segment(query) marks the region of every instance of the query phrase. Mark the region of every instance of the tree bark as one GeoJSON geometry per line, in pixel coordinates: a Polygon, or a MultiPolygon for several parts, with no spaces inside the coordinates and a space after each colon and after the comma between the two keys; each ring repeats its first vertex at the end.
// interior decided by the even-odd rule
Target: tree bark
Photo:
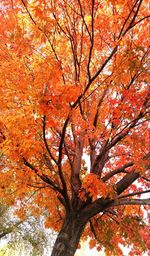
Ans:
{"type": "Polygon", "coordinates": [[[76,216],[70,216],[66,218],[59,234],[55,242],[51,256],[73,256],[75,253],[77,249],[79,241],[85,226],[85,222],[84,224],[80,219],[75,217],[76,216]]]}

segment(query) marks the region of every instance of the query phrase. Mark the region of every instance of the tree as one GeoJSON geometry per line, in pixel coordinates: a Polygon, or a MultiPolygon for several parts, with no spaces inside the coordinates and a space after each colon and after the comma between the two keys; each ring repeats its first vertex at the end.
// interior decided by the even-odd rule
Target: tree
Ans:
{"type": "Polygon", "coordinates": [[[2,251],[3,255],[3,256],[10,255],[22,255],[24,251],[25,253],[26,251],[27,255],[38,256],[45,255],[44,253],[49,250],[52,245],[54,238],[54,233],[50,232],[46,232],[46,231],[43,226],[43,222],[42,218],[38,219],[32,216],[30,216],[26,219],[21,221],[14,217],[13,213],[14,209],[5,205],[0,204],[0,239],[3,239],[3,241],[7,245],[3,246],[5,245],[0,246],[0,254],[2,251]],[[52,242],[49,241],[51,240],[52,242]]]}
{"type": "Polygon", "coordinates": [[[150,204],[150,198],[142,199],[140,195],[149,192],[148,185],[149,154],[148,112],[149,102],[148,79],[148,14],[148,0],[108,0],[104,1],[92,0],[72,0],[68,2],[64,0],[40,0],[36,1],[26,0],[1,0],[0,56],[1,70],[0,69],[1,121],[2,169],[0,174],[1,186],[1,192],[7,203],[13,205],[20,201],[19,217],[24,217],[27,207],[35,216],[45,211],[48,213],[45,222],[45,226],[53,229],[59,233],[53,249],[52,256],[61,255],[69,256],[74,255],[81,237],[85,239],[89,235],[91,248],[96,245],[99,250],[104,247],[107,255],[121,255],[119,244],[132,244],[132,253],[140,255],[141,251],[145,249],[144,235],[146,227],[142,221],[144,214],[143,208],[150,204]],[[32,200],[27,199],[32,196],[32,200]]]}

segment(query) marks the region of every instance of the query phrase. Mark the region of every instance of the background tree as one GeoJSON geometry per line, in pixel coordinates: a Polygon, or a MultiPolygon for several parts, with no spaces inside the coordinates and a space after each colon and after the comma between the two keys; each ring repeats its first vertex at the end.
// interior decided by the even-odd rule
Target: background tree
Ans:
{"type": "Polygon", "coordinates": [[[44,218],[43,217],[39,218],[31,216],[29,216],[25,219],[20,221],[20,220],[13,215],[14,209],[11,207],[6,206],[1,204],[0,207],[0,238],[2,242],[0,246],[0,252],[3,256],[10,255],[23,255],[24,252],[26,255],[35,256],[41,256],[45,255],[51,251],[51,250],[55,235],[51,230],[48,233],[44,228],[43,222],[44,218]]]}
{"type": "Polygon", "coordinates": [[[68,2],[64,0],[41,0],[37,1],[23,0],[2,0],[0,9],[1,17],[0,40],[0,66],[1,124],[2,168],[0,175],[1,185],[1,193],[7,203],[15,205],[19,200],[18,216],[24,217],[27,208],[35,216],[46,210],[48,214],[44,225],[59,232],[52,255],[74,255],[78,245],[81,235],[83,240],[90,236],[90,247],[96,246],[100,251],[103,245],[107,255],[121,255],[119,244],[127,245],[132,244],[132,254],[140,255],[146,246],[142,237],[144,233],[143,210],[142,204],[146,208],[150,203],[150,199],[141,199],[140,194],[148,192],[149,144],[148,122],[149,118],[148,64],[148,4],[148,0],[109,0],[105,1],[91,0],[72,0],[68,2]],[[24,200],[34,194],[34,200],[24,200]]]}

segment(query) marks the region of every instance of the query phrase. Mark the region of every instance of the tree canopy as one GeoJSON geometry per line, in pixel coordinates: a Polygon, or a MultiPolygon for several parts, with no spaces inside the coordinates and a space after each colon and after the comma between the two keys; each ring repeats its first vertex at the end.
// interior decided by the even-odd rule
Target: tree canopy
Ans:
{"type": "MultiPolygon", "coordinates": [[[[122,255],[119,244],[127,245],[132,244],[132,249],[130,255],[140,255],[148,246],[146,237],[148,230],[144,216],[144,212],[150,203],[150,198],[142,199],[141,194],[150,192],[149,185],[149,132],[148,127],[149,115],[148,32],[148,0],[43,0],[1,0],[0,13],[1,24],[0,29],[0,114],[0,140],[1,150],[0,193],[6,204],[17,206],[16,214],[23,220],[26,216],[26,211],[30,211],[33,216],[39,216],[44,213],[46,217],[44,226],[61,233],[56,242],[52,256],[56,253],[61,242],[69,236],[75,245],[67,244],[66,256],[74,254],[79,242],[81,234],[83,240],[90,236],[90,248],[96,246],[99,251],[104,247],[107,255],[122,255]],[[75,219],[75,226],[80,227],[75,236],[74,230],[65,238],[63,234],[75,219]]],[[[59,255],[65,255],[61,251],[59,255]]]]}

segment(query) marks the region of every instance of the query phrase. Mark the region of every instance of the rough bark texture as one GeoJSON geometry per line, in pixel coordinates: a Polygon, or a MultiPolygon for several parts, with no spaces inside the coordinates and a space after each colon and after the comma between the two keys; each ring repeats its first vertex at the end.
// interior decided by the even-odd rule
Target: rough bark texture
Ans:
{"type": "Polygon", "coordinates": [[[51,256],[73,256],[75,253],[81,236],[85,226],[85,223],[82,222],[74,216],[69,216],[65,221],[59,234],[54,245],[53,250],[51,256]]]}

